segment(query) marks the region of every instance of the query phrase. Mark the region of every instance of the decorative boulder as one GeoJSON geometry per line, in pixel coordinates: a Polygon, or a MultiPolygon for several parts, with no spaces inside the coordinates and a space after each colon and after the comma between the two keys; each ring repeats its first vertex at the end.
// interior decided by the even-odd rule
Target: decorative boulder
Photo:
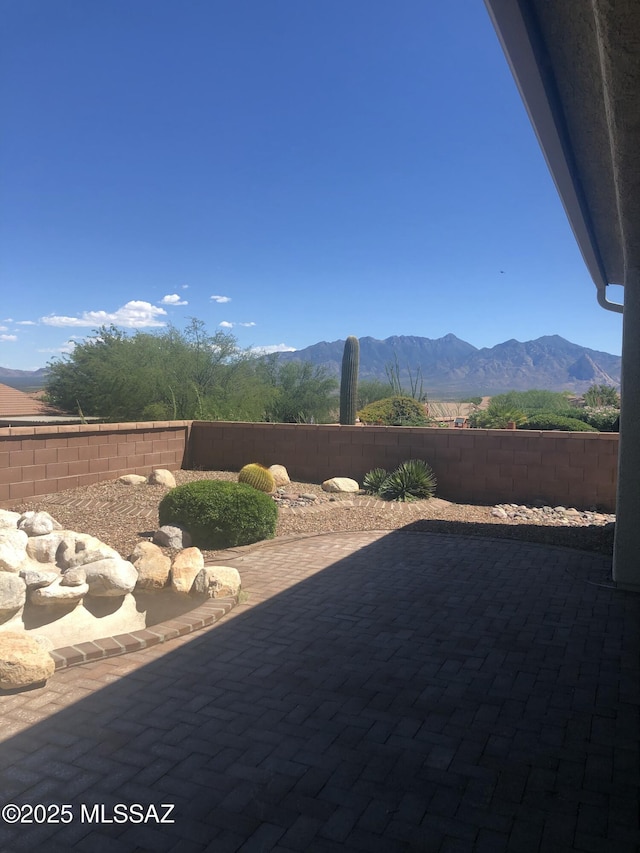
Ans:
{"type": "Polygon", "coordinates": [[[29,602],[34,605],[44,606],[51,605],[74,605],[79,602],[82,598],[89,593],[89,587],[87,583],[83,583],[75,585],[64,585],[64,576],[58,578],[50,585],[31,590],[29,594],[29,602]]]}
{"type": "Polygon", "coordinates": [[[354,479],[343,477],[335,477],[322,482],[322,489],[325,491],[335,493],[357,493],[360,489],[359,484],[354,479]]]}
{"type": "Polygon", "coordinates": [[[190,547],[179,552],[174,559],[171,568],[171,586],[173,590],[178,593],[189,593],[197,576],[204,567],[204,558],[200,550],[195,547],[190,547]]]}
{"type": "Polygon", "coordinates": [[[167,547],[175,550],[179,550],[190,547],[193,542],[189,533],[178,526],[164,525],[155,532],[153,538],[154,543],[162,547],[167,547]]]}
{"type": "Polygon", "coordinates": [[[107,559],[121,559],[118,552],[95,537],[85,534],[68,532],[69,534],[61,543],[56,555],[57,564],[64,570],[107,559]]]}
{"type": "Polygon", "coordinates": [[[47,651],[34,639],[23,632],[8,631],[0,633],[0,688],[6,690],[18,689],[45,682],[55,672],[55,664],[53,659],[47,651]]]}
{"type": "Polygon", "coordinates": [[[241,585],[241,580],[238,570],[232,567],[220,566],[209,566],[203,568],[196,577],[192,589],[192,593],[205,596],[212,598],[233,597],[239,593],[241,585]]]}
{"type": "Polygon", "coordinates": [[[48,586],[59,578],[59,574],[57,572],[35,569],[20,570],[19,575],[23,580],[28,590],[32,590],[48,586]]]}
{"type": "Polygon", "coordinates": [[[165,555],[159,546],[147,541],[138,542],[128,560],[134,566],[138,574],[136,588],[152,591],[161,589],[168,585],[171,566],[171,559],[165,555]]]}
{"type": "Polygon", "coordinates": [[[104,559],[89,563],[84,566],[88,587],[88,595],[96,597],[123,597],[134,590],[138,577],[137,571],[131,563],[120,558],[118,559],[104,559]]]}
{"type": "Polygon", "coordinates": [[[64,538],[70,535],[70,531],[59,531],[57,530],[47,534],[30,538],[26,547],[26,551],[29,558],[40,563],[55,563],[58,550],[62,542],[68,541],[64,538]]]}
{"type": "Polygon", "coordinates": [[[125,485],[141,485],[146,483],[148,479],[144,476],[135,474],[127,474],[121,476],[117,478],[117,482],[121,483],[125,485]]]}
{"type": "Polygon", "coordinates": [[[176,481],[174,475],[168,469],[155,469],[149,476],[147,482],[151,485],[159,485],[171,488],[176,488],[176,481]]]}
{"type": "Polygon", "coordinates": [[[22,578],[15,574],[7,572],[0,572],[0,616],[6,616],[17,611],[25,604],[26,598],[26,586],[25,582],[22,578]]]}
{"type": "Polygon", "coordinates": [[[18,528],[26,532],[31,537],[39,536],[49,534],[55,529],[60,529],[60,525],[46,512],[39,512],[29,511],[22,515],[18,523],[18,528]]]}
{"type": "Polygon", "coordinates": [[[19,521],[21,517],[20,513],[13,512],[8,510],[0,509],[0,529],[16,529],[19,521]]]}
{"type": "Polygon", "coordinates": [[[65,571],[60,581],[60,585],[63,586],[78,587],[86,584],[86,573],[83,567],[75,567],[77,568],[72,568],[65,571]]]}
{"type": "Polygon", "coordinates": [[[0,571],[11,572],[18,572],[21,565],[27,557],[26,548],[29,536],[22,530],[18,530],[0,529],[0,571]]]}
{"type": "Polygon", "coordinates": [[[291,482],[287,470],[285,466],[275,464],[268,467],[273,476],[277,487],[287,486],[291,482]]]}

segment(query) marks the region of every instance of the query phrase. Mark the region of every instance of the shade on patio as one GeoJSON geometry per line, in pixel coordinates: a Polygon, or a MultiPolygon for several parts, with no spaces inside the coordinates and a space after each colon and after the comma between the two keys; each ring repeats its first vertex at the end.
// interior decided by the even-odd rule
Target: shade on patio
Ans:
{"type": "Polygon", "coordinates": [[[486,4],[547,161],[602,306],[623,313],[622,382],[616,530],[613,575],[620,587],[640,591],[640,476],[640,229],[640,4],[633,0],[487,0],[486,4]],[[624,285],[624,310],[606,297],[609,284],[624,285]]]}

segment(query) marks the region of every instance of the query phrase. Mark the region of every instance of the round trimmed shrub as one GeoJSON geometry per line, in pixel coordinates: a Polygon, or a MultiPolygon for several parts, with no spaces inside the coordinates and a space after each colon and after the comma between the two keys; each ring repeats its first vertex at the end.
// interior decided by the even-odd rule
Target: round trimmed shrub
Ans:
{"type": "Polygon", "coordinates": [[[527,422],[519,426],[518,429],[539,430],[582,431],[598,432],[596,428],[583,421],[576,418],[563,416],[552,413],[546,413],[542,412],[529,415],[527,422]]]}
{"type": "Polygon", "coordinates": [[[187,530],[191,535],[194,546],[207,550],[228,548],[252,543],[275,536],[278,513],[277,505],[270,496],[246,484],[213,480],[200,480],[171,489],[159,503],[159,526],[174,525],[187,530]]]}

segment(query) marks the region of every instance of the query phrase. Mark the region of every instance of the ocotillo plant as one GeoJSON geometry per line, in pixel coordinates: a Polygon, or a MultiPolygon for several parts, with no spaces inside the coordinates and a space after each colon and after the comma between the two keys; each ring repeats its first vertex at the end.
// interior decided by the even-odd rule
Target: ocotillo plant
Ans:
{"type": "Polygon", "coordinates": [[[347,425],[354,425],[356,421],[358,373],[359,369],[359,339],[353,335],[346,338],[343,355],[340,391],[340,424],[347,425]]]}

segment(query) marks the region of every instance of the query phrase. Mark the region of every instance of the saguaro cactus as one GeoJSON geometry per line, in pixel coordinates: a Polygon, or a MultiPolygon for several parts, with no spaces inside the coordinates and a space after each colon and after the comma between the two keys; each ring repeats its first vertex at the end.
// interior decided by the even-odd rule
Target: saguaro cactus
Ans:
{"type": "Polygon", "coordinates": [[[340,424],[347,425],[354,425],[356,421],[358,373],[359,369],[359,339],[353,335],[346,338],[343,355],[340,391],[340,424]]]}

